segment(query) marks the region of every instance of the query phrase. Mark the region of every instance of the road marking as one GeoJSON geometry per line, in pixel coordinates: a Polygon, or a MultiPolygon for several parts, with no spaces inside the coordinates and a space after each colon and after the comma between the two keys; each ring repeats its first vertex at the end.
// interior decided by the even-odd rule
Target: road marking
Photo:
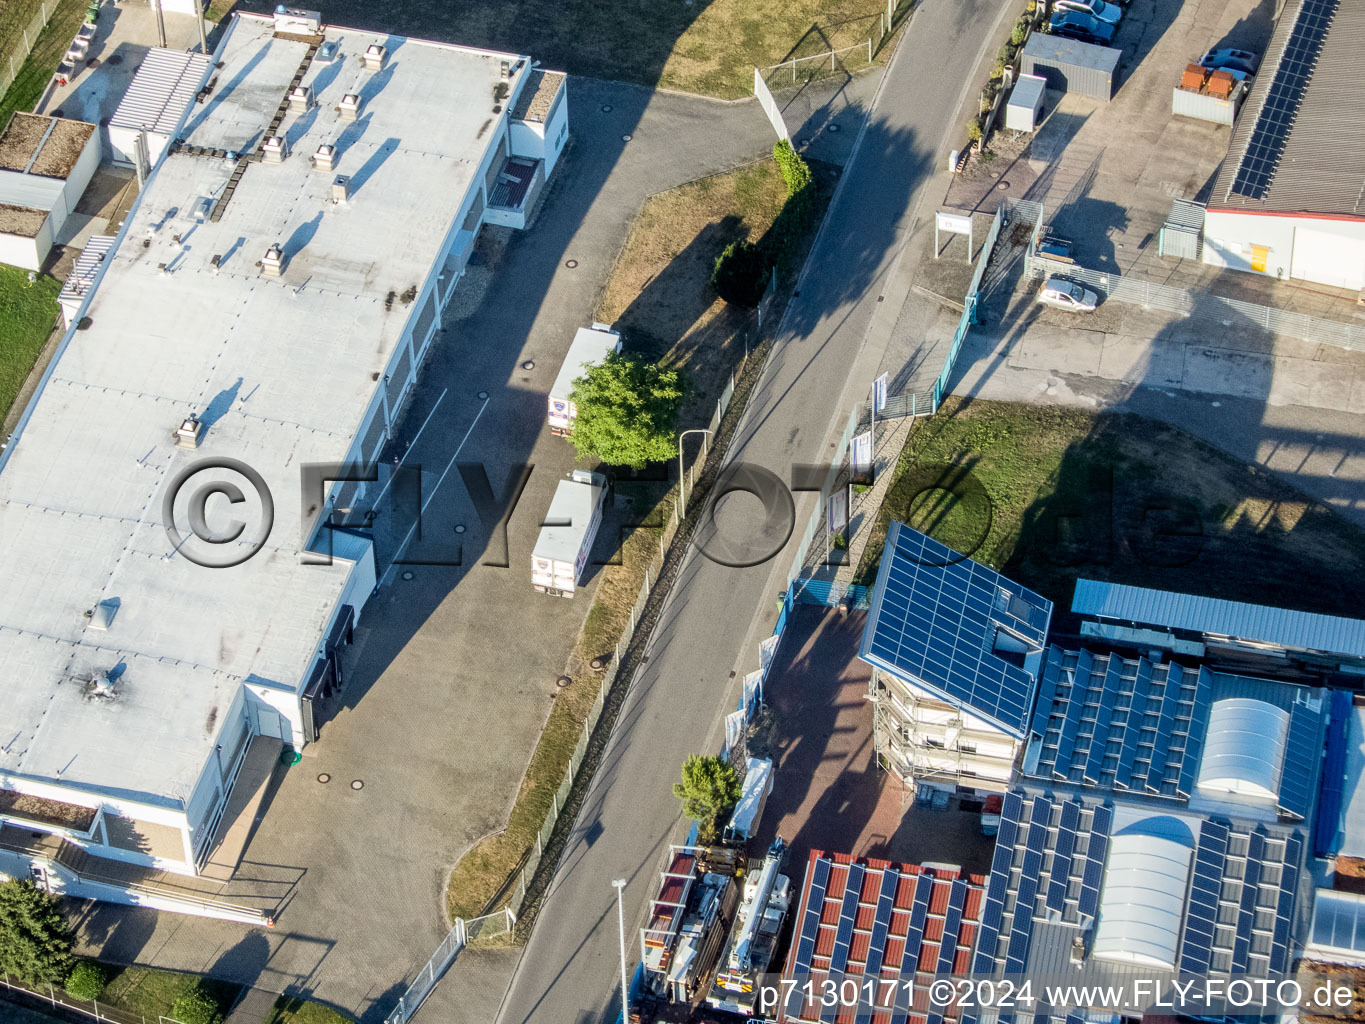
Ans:
{"type": "Polygon", "coordinates": [[[403,464],[416,445],[422,433],[442,401],[448,392],[448,388],[443,390],[402,456],[379,493],[373,500],[370,507],[374,510],[378,508],[380,501],[397,475],[396,469],[403,464]]]}
{"type": "Polygon", "coordinates": [[[419,524],[421,516],[434,498],[469,438],[491,399],[485,399],[469,428],[428,497],[422,504],[417,521],[414,522],[398,547],[394,558],[378,585],[384,586],[397,565],[413,533],[419,524]]]}

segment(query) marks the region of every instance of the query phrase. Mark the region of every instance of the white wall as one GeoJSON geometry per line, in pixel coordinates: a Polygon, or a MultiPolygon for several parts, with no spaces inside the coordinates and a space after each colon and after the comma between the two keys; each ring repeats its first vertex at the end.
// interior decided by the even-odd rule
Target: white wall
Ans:
{"type": "Polygon", "coordinates": [[[37,239],[4,233],[0,233],[0,263],[28,270],[38,270],[51,246],[52,234],[50,228],[45,224],[37,239]]]}
{"type": "Polygon", "coordinates": [[[1302,216],[1278,216],[1214,210],[1206,212],[1204,232],[1204,263],[1256,273],[1252,268],[1253,246],[1264,246],[1268,249],[1264,272],[1267,276],[1285,278],[1296,277],[1334,286],[1356,288],[1365,286],[1365,220],[1341,220],[1302,216]],[[1340,238],[1340,248],[1331,250],[1330,237],[1340,238]],[[1295,256],[1295,243],[1309,248],[1295,256]],[[1311,264],[1318,264],[1318,269],[1307,269],[1311,264]]]}
{"type": "Polygon", "coordinates": [[[91,135],[65,182],[62,195],[66,214],[74,213],[78,202],[88,186],[91,179],[100,164],[102,147],[100,139],[100,132],[97,128],[91,135]]]}

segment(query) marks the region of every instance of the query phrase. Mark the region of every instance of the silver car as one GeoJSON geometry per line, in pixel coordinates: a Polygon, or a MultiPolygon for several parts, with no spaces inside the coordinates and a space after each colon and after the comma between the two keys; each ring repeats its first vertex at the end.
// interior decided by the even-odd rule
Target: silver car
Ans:
{"type": "Polygon", "coordinates": [[[1085,288],[1077,283],[1061,277],[1052,277],[1045,280],[1037,295],[1037,303],[1060,309],[1076,312],[1093,312],[1098,306],[1098,297],[1096,293],[1085,288]]]}

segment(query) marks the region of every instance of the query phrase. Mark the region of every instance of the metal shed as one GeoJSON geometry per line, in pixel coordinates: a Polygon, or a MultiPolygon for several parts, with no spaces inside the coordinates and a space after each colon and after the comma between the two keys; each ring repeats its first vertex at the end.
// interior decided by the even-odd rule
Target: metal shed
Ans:
{"type": "Polygon", "coordinates": [[[1013,87],[1006,106],[1005,115],[1005,127],[1011,130],[1031,132],[1035,129],[1042,118],[1046,81],[1043,77],[1034,75],[1021,75],[1017,84],[1013,87]]]}
{"type": "Polygon", "coordinates": [[[1121,51],[1052,35],[1033,33],[1023,48],[1021,70],[1023,74],[1043,77],[1050,88],[1109,101],[1117,84],[1117,72],[1121,51]]]}

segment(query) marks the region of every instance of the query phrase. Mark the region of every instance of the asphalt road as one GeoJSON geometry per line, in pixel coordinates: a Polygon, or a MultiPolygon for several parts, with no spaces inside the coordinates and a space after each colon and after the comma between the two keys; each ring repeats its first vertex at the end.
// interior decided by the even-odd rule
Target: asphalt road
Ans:
{"type": "MultiPolygon", "coordinates": [[[[669,791],[687,754],[718,749],[721,715],[733,705],[734,681],[756,662],[756,641],[771,629],[777,597],[794,553],[789,549],[764,564],[746,569],[724,568],[693,551],[685,563],[650,644],[648,665],[637,676],[499,1013],[500,1024],[589,1024],[614,1018],[619,1009],[619,967],[614,878],[628,878],[625,896],[628,954],[638,949],[638,928],[662,851],[681,834],[677,802],[669,791]]],[[[1008,8],[1004,0],[925,0],[890,66],[803,280],[780,329],[778,346],[749,405],[729,458],[760,464],[786,480],[793,464],[820,462],[829,448],[828,439],[884,361],[894,319],[875,316],[881,294],[894,301],[908,270],[896,265],[903,240],[940,194],[932,182],[958,132],[961,100],[976,86],[977,69],[1008,8]]],[[[756,502],[740,494],[718,519],[722,533],[755,529],[756,502]]],[[[812,497],[797,495],[797,523],[810,514],[812,497]]]]}

